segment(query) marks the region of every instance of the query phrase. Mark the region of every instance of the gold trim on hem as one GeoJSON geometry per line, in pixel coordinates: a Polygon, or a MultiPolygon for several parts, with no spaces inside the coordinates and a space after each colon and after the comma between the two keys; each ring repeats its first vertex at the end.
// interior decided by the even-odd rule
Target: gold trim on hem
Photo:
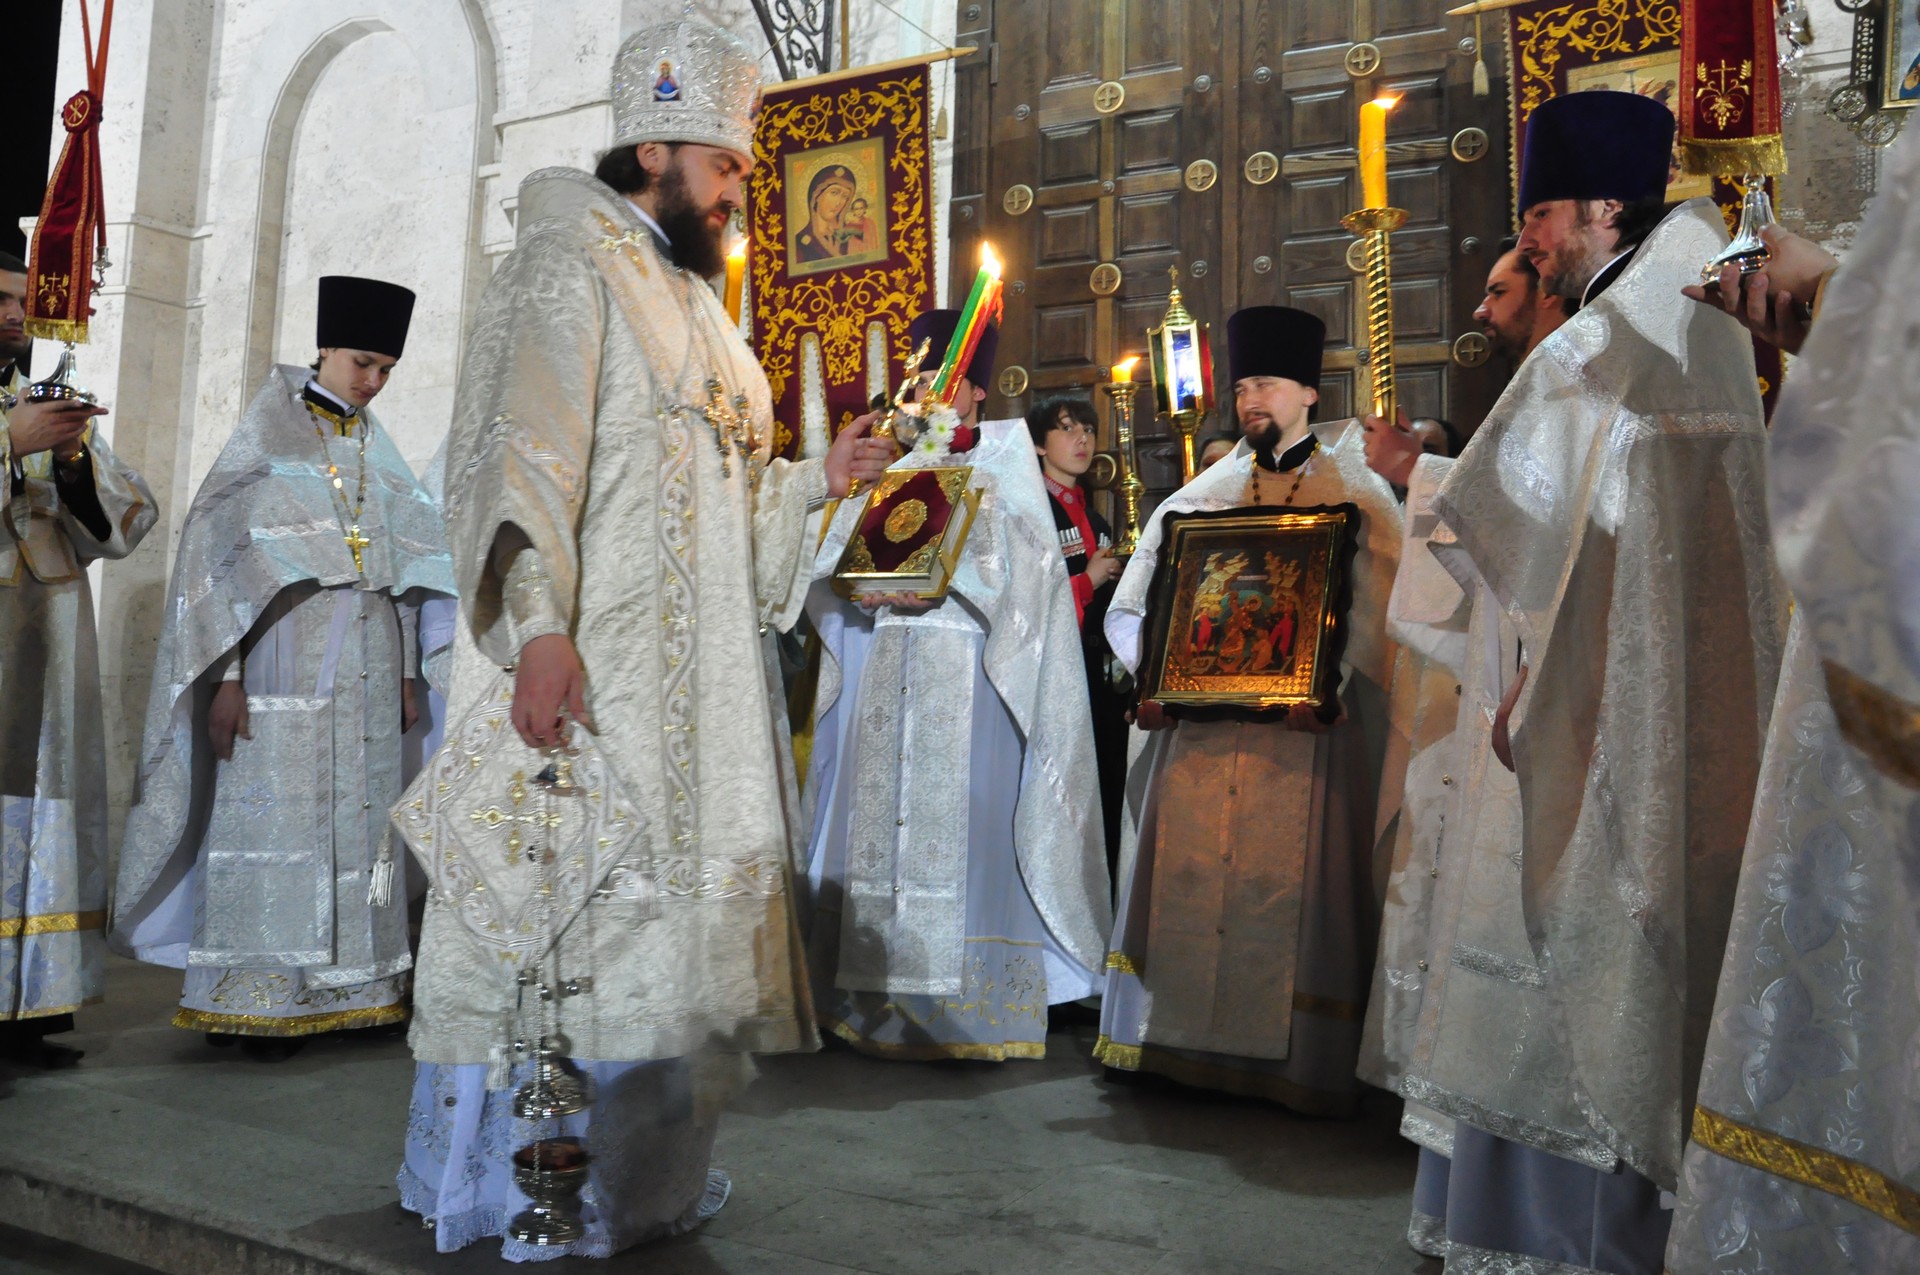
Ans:
{"type": "Polygon", "coordinates": [[[1779,176],[1788,173],[1788,161],[1782,135],[1773,134],[1750,138],[1709,139],[1693,138],[1679,141],[1683,169],[1691,174],[1729,178],[1755,173],[1767,176],[1779,176]]]}
{"type": "Polygon", "coordinates": [[[1131,975],[1137,978],[1144,978],[1141,964],[1125,953],[1117,950],[1108,953],[1105,962],[1105,969],[1131,975]]]}
{"type": "Polygon", "coordinates": [[[1920,1192],[1876,1169],[1821,1148],[1743,1124],[1703,1106],[1695,1106],[1691,1132],[1694,1143],[1729,1160],[1848,1201],[1913,1234],[1920,1235],[1920,1192]]]}
{"type": "Polygon", "coordinates": [[[1093,1055],[1106,1066],[1160,1075],[1186,1086],[1275,1102],[1298,1114],[1326,1118],[1350,1118],[1359,1112],[1360,1094],[1338,1094],[1310,1088],[1275,1075],[1186,1058],[1160,1047],[1123,1045],[1102,1034],[1096,1041],[1093,1055]]]}
{"type": "Polygon", "coordinates": [[[75,1013],[78,1009],[103,1003],[105,995],[96,995],[71,1005],[41,1008],[23,1011],[8,1011],[0,1012],[0,1022],[18,1022],[75,1013]]]}
{"type": "Polygon", "coordinates": [[[1012,1041],[999,1043],[973,1042],[893,1044],[875,1041],[864,1036],[844,1021],[822,1016],[821,1025],[860,1053],[879,1058],[900,1061],[970,1060],[975,1061],[1041,1060],[1046,1056],[1045,1042],[1012,1041]]]}
{"type": "Polygon", "coordinates": [[[73,933],[103,929],[106,922],[106,910],[33,915],[22,917],[0,918],[0,939],[64,933],[73,933]]]}
{"type": "Polygon", "coordinates": [[[303,1016],[280,1017],[264,1015],[224,1014],[183,1007],[179,1008],[171,1021],[173,1026],[187,1030],[264,1037],[291,1037],[313,1035],[336,1030],[381,1026],[404,1021],[408,1015],[403,1002],[390,1005],[303,1016]]]}
{"type": "Polygon", "coordinates": [[[1920,708],[1885,690],[1832,660],[1822,662],[1830,702],[1843,738],[1868,757],[1877,768],[1908,787],[1920,788],[1920,708]]]}

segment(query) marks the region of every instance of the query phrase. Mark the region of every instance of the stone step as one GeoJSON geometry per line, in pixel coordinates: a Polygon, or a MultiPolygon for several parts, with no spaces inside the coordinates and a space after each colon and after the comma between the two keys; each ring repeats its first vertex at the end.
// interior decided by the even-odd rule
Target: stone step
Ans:
{"type": "MultiPolygon", "coordinates": [[[[60,1183],[29,1173],[0,1167],[0,1252],[15,1254],[8,1232],[22,1236],[18,1271],[63,1275],[246,1275],[393,1275],[394,1268],[384,1263],[368,1264],[345,1254],[329,1257],[239,1235],[213,1223],[171,1214],[86,1187],[60,1183]]],[[[0,1275],[13,1275],[6,1265],[0,1263],[0,1275]]]]}
{"type": "Polygon", "coordinates": [[[87,1248],[6,1226],[0,1226],[0,1275],[164,1275],[152,1268],[123,1261],[87,1248]]]}

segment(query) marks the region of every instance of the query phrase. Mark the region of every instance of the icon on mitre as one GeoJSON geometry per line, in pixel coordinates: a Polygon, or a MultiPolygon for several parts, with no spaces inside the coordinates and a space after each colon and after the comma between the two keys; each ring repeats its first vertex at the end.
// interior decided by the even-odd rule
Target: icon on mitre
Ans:
{"type": "Polygon", "coordinates": [[[652,91],[653,100],[657,102],[671,102],[681,100],[681,90],[674,73],[672,63],[667,60],[662,60],[659,65],[659,73],[652,91]]]}

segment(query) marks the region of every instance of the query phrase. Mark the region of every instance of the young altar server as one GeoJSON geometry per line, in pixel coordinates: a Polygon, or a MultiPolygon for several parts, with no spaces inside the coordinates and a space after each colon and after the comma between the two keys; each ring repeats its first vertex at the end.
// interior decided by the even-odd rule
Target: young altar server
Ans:
{"type": "Polygon", "coordinates": [[[423,601],[453,594],[453,580],[440,515],[369,404],[385,387],[405,348],[415,294],[383,280],[330,275],[320,279],[315,364],[273,368],[201,485],[182,530],[147,716],[137,800],[123,838],[116,898],[116,942],[143,960],[185,969],[176,1024],[265,1060],[285,1059],[316,1033],[402,1022],[411,963],[405,892],[390,885],[398,870],[384,815],[402,792],[402,736],[413,728],[425,699],[418,620],[423,601]]]}
{"type": "MultiPolygon", "coordinates": [[[[831,580],[864,502],[842,507],[821,548],[809,610],[824,648],[808,794],[814,810],[807,873],[813,896],[809,951],[821,1023],[860,1051],[895,1059],[1010,1059],[1043,1057],[1050,1006],[1096,993],[1111,913],[1082,650],[1074,601],[1036,453],[1024,419],[980,422],[998,331],[989,325],[956,385],[954,437],[944,444],[919,443],[896,467],[967,466],[983,496],[946,597],[930,603],[899,595],[865,606],[838,597],[831,580]]],[[[916,319],[909,339],[933,342],[926,367],[938,366],[957,327],[959,312],[938,309],[916,319]]]]}

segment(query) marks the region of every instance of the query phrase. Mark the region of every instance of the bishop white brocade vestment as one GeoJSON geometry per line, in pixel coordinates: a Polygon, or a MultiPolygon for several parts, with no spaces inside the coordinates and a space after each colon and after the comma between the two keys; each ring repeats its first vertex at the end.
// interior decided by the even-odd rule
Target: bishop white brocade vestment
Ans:
{"type": "Polygon", "coordinates": [[[1920,609],[1914,605],[1920,574],[1920,413],[1912,292],[1920,273],[1920,138],[1910,134],[1885,160],[1879,190],[1839,273],[1828,283],[1809,339],[1791,371],[1770,433],[1770,480],[1776,549],[1796,606],[1706,1052],[1666,1265],[1677,1275],[1763,1271],[1871,1273],[1920,1270],[1920,800],[1920,712],[1920,609]]]}
{"type": "Polygon", "coordinates": [[[1321,443],[1293,470],[1266,474],[1256,497],[1253,453],[1247,442],[1167,499],[1154,513],[1109,608],[1106,631],[1116,656],[1136,671],[1142,662],[1141,634],[1167,513],[1284,503],[1295,508],[1355,503],[1361,512],[1339,697],[1348,720],[1322,736],[1266,722],[1185,721],[1158,733],[1135,730],[1128,779],[1118,910],[1096,1055],[1109,1066],[1158,1072],[1189,1084],[1273,1099],[1310,1114],[1350,1115],[1360,1098],[1355,1070],[1380,911],[1372,878],[1381,835],[1399,810],[1402,775],[1386,770],[1389,757],[1404,769],[1409,713],[1396,714],[1390,693],[1400,652],[1386,634],[1386,607],[1400,550],[1401,515],[1388,484],[1366,467],[1358,422],[1344,420],[1317,429],[1321,443]]]}
{"type": "Polygon", "coordinates": [[[452,576],[439,515],[385,430],[368,411],[346,420],[303,367],[282,366],[270,373],[203,482],[182,530],[148,708],[136,802],[124,833],[115,903],[114,945],[145,961],[186,970],[178,1027],[240,1035],[291,1036],[401,1021],[410,955],[404,890],[382,905],[368,901],[390,807],[403,786],[402,679],[419,673],[418,610],[423,601],[452,593],[452,576]],[[223,680],[241,680],[247,692],[251,738],[236,738],[231,761],[215,760],[207,733],[208,704],[223,680]],[[361,431],[365,431],[366,499],[358,514],[364,570],[347,544],[359,487],[361,431]],[[332,488],[329,465],[338,469],[344,490],[332,488]]]}
{"type": "Polygon", "coordinates": [[[4,420],[0,419],[0,671],[0,1022],[56,1019],[103,994],[107,895],[107,799],[104,732],[97,638],[86,565],[94,560],[123,558],[133,551],[156,521],[157,508],[144,480],[95,433],[87,445],[88,458],[70,474],[58,470],[49,452],[13,456],[4,420]]]}
{"type": "Polygon", "coordinates": [[[900,1059],[1044,1057],[1049,1006],[1096,993],[1112,912],[1083,656],[1071,588],[1042,477],[1024,420],[983,422],[977,447],[958,456],[911,454],[894,466],[967,465],[984,494],[946,599],[927,611],[871,614],[835,594],[830,579],[865,503],[844,501],[819,551],[809,613],[823,646],[809,779],[809,957],[822,1024],[863,1052],[900,1059]]]}
{"type": "MultiPolygon", "coordinates": [[[[1448,1261],[1466,1269],[1657,1271],[1666,1221],[1657,1193],[1673,1187],[1779,660],[1781,608],[1767,540],[1760,407],[1747,338],[1727,316],[1671,298],[1727,240],[1718,211],[1701,199],[1672,212],[1639,247],[1619,277],[1530,355],[1431,501],[1438,520],[1427,546],[1470,604],[1458,729],[1459,764],[1431,906],[1426,977],[1400,1094],[1456,1120],[1454,1182],[1447,1205],[1448,1261]],[[1494,711],[1522,663],[1531,670],[1510,727],[1518,775],[1508,774],[1489,751],[1494,711]]],[[[1426,618],[1446,628],[1444,601],[1426,618]]]]}
{"type": "MultiPolygon", "coordinates": [[[[469,344],[446,466],[447,520],[461,596],[449,720],[462,722],[531,637],[569,633],[583,662],[598,748],[647,827],[632,867],[645,889],[601,888],[558,937],[553,960],[577,988],[551,1005],[574,1062],[592,1081],[593,1107],[563,1124],[586,1137],[593,1162],[584,1196],[587,1238],[554,1251],[506,1243],[506,1256],[599,1255],[700,1222],[726,1199],[727,1182],[708,1162],[728,1063],[737,1079],[741,1054],[817,1047],[793,907],[792,787],[778,739],[785,708],[768,683],[769,627],[789,627],[800,614],[812,561],[807,515],[826,495],[824,462],[766,460],[773,435],[770,387],[706,281],[676,267],[628,201],[584,173],[549,168],[521,186],[516,245],[489,284],[469,344]]],[[[443,1251],[503,1231],[525,1199],[510,1182],[506,1156],[557,1127],[514,1119],[509,1088],[527,1069],[487,1082],[515,1029],[516,973],[431,891],[427,898],[410,1039],[419,1067],[400,1183],[404,1206],[434,1222],[443,1251]]]]}

